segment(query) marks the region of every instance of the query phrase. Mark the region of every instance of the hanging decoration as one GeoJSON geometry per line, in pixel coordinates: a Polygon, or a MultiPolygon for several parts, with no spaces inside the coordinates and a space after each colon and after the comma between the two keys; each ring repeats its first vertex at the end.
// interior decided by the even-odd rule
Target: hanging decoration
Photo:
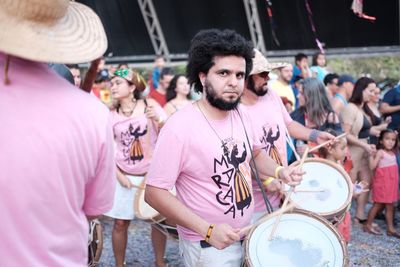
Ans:
{"type": "Polygon", "coordinates": [[[363,19],[370,20],[368,21],[374,22],[376,21],[376,17],[365,15],[367,14],[363,13],[363,0],[353,0],[351,8],[355,14],[359,17],[363,19]]]}
{"type": "Polygon", "coordinates": [[[305,4],[308,15],[309,22],[311,26],[311,29],[313,33],[316,43],[321,52],[321,53],[325,54],[324,47],[324,43],[320,42],[320,41],[317,36],[316,28],[313,20],[313,16],[310,5],[308,0],[305,0],[305,4]]]}
{"type": "Polygon", "coordinates": [[[271,32],[273,40],[277,46],[280,46],[280,43],[276,35],[275,28],[276,30],[277,26],[275,23],[274,18],[273,20],[272,4],[271,0],[266,0],[267,9],[267,13],[269,20],[271,28],[271,32]]]}

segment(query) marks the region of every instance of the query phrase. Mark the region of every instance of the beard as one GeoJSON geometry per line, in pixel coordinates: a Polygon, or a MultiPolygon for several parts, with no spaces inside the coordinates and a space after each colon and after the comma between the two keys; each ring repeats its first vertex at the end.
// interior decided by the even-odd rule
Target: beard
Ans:
{"type": "Polygon", "coordinates": [[[206,93],[206,98],[210,105],[221,110],[227,111],[232,110],[236,108],[240,100],[240,96],[236,99],[232,99],[232,101],[227,101],[223,99],[220,97],[218,97],[214,89],[210,83],[209,83],[206,79],[204,88],[206,93]]]}
{"type": "Polygon", "coordinates": [[[247,87],[248,89],[258,96],[263,96],[267,94],[268,92],[268,90],[267,83],[263,84],[261,87],[255,88],[255,85],[253,80],[251,76],[248,78],[247,87]]]}

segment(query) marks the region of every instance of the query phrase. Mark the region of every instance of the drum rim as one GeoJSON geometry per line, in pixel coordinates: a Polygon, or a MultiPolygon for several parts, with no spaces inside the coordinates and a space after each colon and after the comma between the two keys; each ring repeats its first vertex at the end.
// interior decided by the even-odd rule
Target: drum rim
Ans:
{"type": "MultiPolygon", "coordinates": [[[[286,214],[298,214],[310,217],[319,221],[327,226],[334,234],[338,239],[342,249],[343,255],[343,262],[342,266],[347,267],[349,266],[349,254],[347,246],[345,240],[339,232],[337,228],[330,223],[327,219],[313,212],[305,210],[295,208],[294,210],[283,213],[282,216],[286,214]]],[[[249,232],[244,240],[244,245],[245,255],[244,260],[247,266],[255,267],[250,260],[249,262],[249,245],[250,239],[254,232],[258,226],[265,222],[266,221],[259,222],[254,225],[249,232]]],[[[259,219],[268,217],[269,216],[272,218],[271,214],[267,214],[259,219]]]]}
{"type": "Polygon", "coordinates": [[[136,217],[141,220],[152,223],[158,223],[164,220],[166,218],[159,213],[153,217],[147,217],[142,215],[139,211],[141,210],[140,208],[139,201],[141,197],[145,192],[147,174],[146,174],[140,184],[140,188],[137,189],[135,193],[134,202],[134,211],[135,217],[136,217]],[[143,188],[145,189],[140,189],[143,188]]]}
{"type": "MultiPolygon", "coordinates": [[[[346,200],[343,205],[339,208],[333,211],[329,212],[319,212],[315,214],[317,214],[326,218],[332,219],[334,218],[339,214],[341,214],[347,211],[351,203],[352,198],[353,194],[352,185],[353,187],[352,181],[349,175],[344,169],[342,166],[334,162],[321,158],[309,158],[305,159],[304,163],[315,162],[326,164],[340,172],[345,179],[349,190],[349,193],[346,200]]],[[[293,163],[289,166],[296,166],[300,164],[300,163],[301,162],[297,161],[293,163]]],[[[295,201],[294,201],[290,199],[289,200],[295,203],[297,209],[301,209],[305,210],[305,209],[297,205],[295,201]]],[[[284,193],[286,198],[288,193],[284,193]]]]}

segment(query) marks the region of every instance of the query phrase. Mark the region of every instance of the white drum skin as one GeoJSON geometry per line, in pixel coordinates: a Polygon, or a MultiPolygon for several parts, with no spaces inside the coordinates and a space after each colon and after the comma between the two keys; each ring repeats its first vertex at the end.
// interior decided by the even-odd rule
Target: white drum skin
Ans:
{"type": "MultiPolygon", "coordinates": [[[[303,177],[301,184],[297,186],[290,197],[290,201],[295,203],[296,208],[313,212],[329,220],[334,223],[340,222],[343,218],[345,213],[349,207],[352,199],[353,187],[350,177],[342,167],[334,162],[319,158],[310,158],[305,160],[302,168],[306,173],[303,177]],[[296,190],[300,191],[305,190],[324,190],[320,192],[296,192],[296,190]]],[[[288,190],[290,186],[285,185],[286,190],[288,190]]],[[[297,166],[298,162],[291,164],[297,166]]]]}
{"type": "Polygon", "coordinates": [[[279,223],[273,239],[270,241],[268,240],[277,216],[266,215],[264,220],[253,227],[245,241],[245,250],[246,254],[245,259],[247,266],[258,267],[279,267],[283,266],[288,267],[305,267],[318,266],[335,267],[348,266],[349,261],[347,249],[344,241],[336,229],[324,218],[306,211],[296,210],[292,212],[283,214],[279,223]]]}

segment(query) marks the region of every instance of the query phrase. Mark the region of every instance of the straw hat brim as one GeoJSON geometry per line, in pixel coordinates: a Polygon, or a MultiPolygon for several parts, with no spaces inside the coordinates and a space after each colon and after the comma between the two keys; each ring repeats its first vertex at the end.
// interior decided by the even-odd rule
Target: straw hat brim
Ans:
{"type": "Polygon", "coordinates": [[[264,72],[270,72],[273,70],[282,68],[286,67],[290,65],[289,63],[279,62],[274,62],[268,63],[270,62],[265,62],[264,64],[260,64],[254,67],[253,68],[250,74],[251,75],[258,74],[264,72]]]}
{"type": "Polygon", "coordinates": [[[68,7],[67,14],[61,19],[52,25],[40,23],[35,23],[28,20],[20,20],[7,14],[0,9],[0,24],[2,29],[0,31],[0,51],[23,58],[35,61],[45,62],[62,63],[66,64],[71,63],[81,63],[93,60],[102,56],[107,48],[107,39],[101,22],[98,16],[89,8],[82,4],[75,2],[70,2],[68,7]]]}

